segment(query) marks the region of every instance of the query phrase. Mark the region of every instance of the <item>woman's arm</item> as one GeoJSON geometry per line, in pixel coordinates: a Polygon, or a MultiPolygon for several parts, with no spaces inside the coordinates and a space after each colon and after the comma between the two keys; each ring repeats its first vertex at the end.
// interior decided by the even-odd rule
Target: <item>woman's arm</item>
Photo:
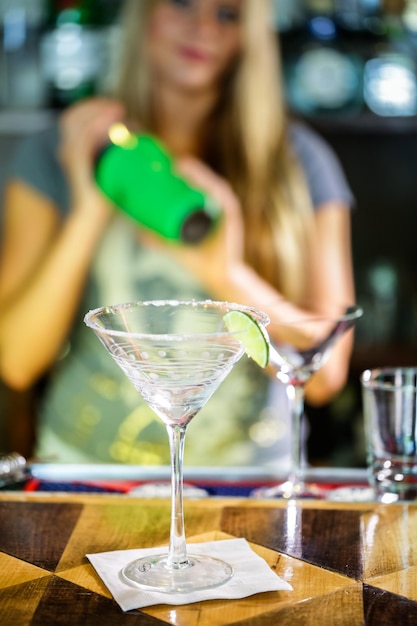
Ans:
{"type": "MultiPolygon", "coordinates": [[[[321,303],[324,311],[340,311],[340,307],[355,304],[355,295],[351,251],[351,213],[350,208],[340,203],[332,202],[322,206],[315,214],[316,226],[316,247],[314,264],[315,268],[314,295],[316,301],[321,303]]],[[[349,372],[349,366],[354,336],[353,331],[345,334],[333,347],[329,360],[312,378],[306,388],[306,397],[311,404],[318,405],[328,402],[345,385],[349,372]]]]}
{"type": "MultiPolygon", "coordinates": [[[[168,243],[153,235],[142,235],[150,245],[164,245],[199,278],[214,298],[255,306],[268,314],[272,320],[268,329],[272,339],[278,341],[286,340],[279,325],[291,321],[307,319],[318,309],[334,314],[343,305],[354,304],[354,295],[350,243],[350,211],[347,206],[336,203],[328,203],[319,207],[315,214],[315,243],[309,265],[311,273],[310,292],[306,297],[311,304],[311,308],[301,308],[284,299],[280,293],[253,270],[243,259],[243,221],[239,202],[226,182],[200,162],[189,159],[182,161],[179,166],[183,175],[208,192],[222,206],[224,215],[220,224],[212,234],[198,246],[186,246],[168,243]]],[[[335,347],[328,363],[312,378],[307,388],[307,399],[313,404],[323,404],[332,398],[345,384],[349,368],[349,359],[352,347],[352,333],[348,333],[335,347]]]]}
{"type": "Polygon", "coordinates": [[[112,213],[112,208],[96,187],[91,171],[95,151],[107,132],[108,126],[121,116],[120,106],[114,103],[99,100],[78,105],[64,114],[60,126],[61,135],[60,156],[70,186],[71,198],[71,212],[61,225],[56,207],[48,198],[22,182],[13,179],[6,188],[4,211],[4,233],[0,261],[0,374],[9,386],[18,389],[27,388],[48,369],[59,353],[69,333],[96,247],[112,213]]]}
{"type": "MultiPolygon", "coordinates": [[[[315,213],[316,231],[316,239],[310,264],[312,270],[311,289],[307,297],[312,307],[300,308],[285,300],[279,292],[266,282],[251,268],[243,263],[231,264],[229,273],[218,268],[219,281],[211,280],[212,292],[218,297],[255,306],[264,311],[270,316],[271,322],[268,331],[272,340],[280,341],[285,340],[279,325],[299,319],[306,319],[319,310],[332,315],[340,314],[341,308],[355,303],[355,299],[350,240],[350,211],[348,207],[335,203],[328,203],[315,213]]],[[[306,398],[312,405],[321,405],[331,400],[345,385],[349,371],[350,358],[353,345],[353,332],[349,332],[334,345],[329,361],[311,378],[306,387],[306,398]]]]}
{"type": "MultiPolygon", "coordinates": [[[[7,284],[5,299],[1,298],[0,335],[0,373],[5,382],[13,388],[23,389],[29,386],[47,370],[57,356],[68,334],[79,301],[94,249],[102,230],[101,223],[85,219],[81,212],[72,212],[62,227],[52,226],[53,220],[42,203],[49,204],[39,197],[37,193],[19,182],[14,182],[8,189],[5,215],[20,214],[21,231],[5,227],[5,247],[2,257],[1,273],[7,284]],[[38,222],[30,237],[29,225],[24,227],[25,217],[30,214],[39,216],[38,222]],[[19,262],[23,248],[22,242],[31,239],[23,254],[28,254],[27,263],[19,262]],[[15,259],[20,266],[19,271],[13,279],[15,259]]],[[[7,223],[16,220],[8,218],[7,223]]]]}

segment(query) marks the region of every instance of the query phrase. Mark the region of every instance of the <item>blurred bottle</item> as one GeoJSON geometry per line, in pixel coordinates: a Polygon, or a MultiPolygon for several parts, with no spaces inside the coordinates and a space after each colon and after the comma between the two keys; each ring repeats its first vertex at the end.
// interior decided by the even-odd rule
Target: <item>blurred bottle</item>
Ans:
{"type": "Polygon", "coordinates": [[[358,299],[366,313],[357,328],[356,338],[363,347],[367,345],[383,345],[387,346],[399,344],[414,345],[417,339],[416,320],[416,292],[412,272],[404,263],[397,260],[385,258],[379,258],[360,268],[357,277],[357,287],[358,299]]]}
{"type": "Polygon", "coordinates": [[[40,76],[40,65],[38,45],[42,21],[42,3],[38,0],[1,0],[0,6],[1,42],[0,67],[0,80],[1,84],[0,97],[0,103],[2,107],[12,109],[24,109],[37,108],[43,106],[45,102],[45,92],[43,83],[40,76]]]}
{"type": "Polygon", "coordinates": [[[301,28],[282,36],[283,46],[285,53],[285,75],[287,96],[291,109],[306,116],[337,115],[359,112],[363,104],[361,82],[363,62],[357,51],[338,22],[334,0],[304,0],[305,21],[301,28]]]}
{"type": "Polygon", "coordinates": [[[296,30],[298,28],[304,24],[305,20],[305,9],[303,0],[273,0],[272,4],[273,14],[273,22],[275,27],[279,32],[284,33],[296,30]]]}
{"type": "Polygon", "coordinates": [[[334,0],[334,8],[335,18],[338,24],[344,29],[352,33],[377,34],[381,32],[382,28],[382,0],[334,0]]]}
{"type": "Polygon", "coordinates": [[[382,22],[383,36],[373,47],[365,66],[364,79],[364,98],[369,109],[378,116],[393,117],[408,117],[417,115],[417,54],[412,28],[413,23],[411,5],[403,0],[384,0],[384,10],[382,22]]]}
{"type": "Polygon", "coordinates": [[[84,97],[95,94],[100,91],[100,86],[107,62],[108,27],[116,11],[109,11],[117,5],[108,1],[104,7],[103,0],[46,0],[46,27],[40,46],[43,77],[46,82],[48,91],[48,105],[54,108],[62,108],[84,97]]]}

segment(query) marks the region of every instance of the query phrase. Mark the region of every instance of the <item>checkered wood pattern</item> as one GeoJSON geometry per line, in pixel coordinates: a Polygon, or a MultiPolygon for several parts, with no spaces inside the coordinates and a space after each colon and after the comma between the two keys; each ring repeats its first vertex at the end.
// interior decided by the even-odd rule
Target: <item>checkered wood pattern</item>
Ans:
{"type": "Polygon", "coordinates": [[[87,496],[2,494],[0,500],[0,626],[76,626],[139,625],[211,626],[231,624],[245,626],[295,625],[336,626],[417,624],[417,505],[330,504],[305,501],[300,503],[266,502],[231,499],[185,500],[187,538],[189,542],[244,536],[278,574],[293,585],[293,592],[269,592],[238,600],[205,602],[177,607],[163,605],[123,614],[84,555],[89,553],[166,544],[168,540],[170,505],[166,500],[140,500],[123,496],[87,496]]]}

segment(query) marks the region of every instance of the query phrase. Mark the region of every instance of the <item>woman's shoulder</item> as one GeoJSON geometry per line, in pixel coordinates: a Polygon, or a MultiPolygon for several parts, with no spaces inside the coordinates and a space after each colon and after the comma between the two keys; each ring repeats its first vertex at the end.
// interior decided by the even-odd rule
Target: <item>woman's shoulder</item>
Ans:
{"type": "Polygon", "coordinates": [[[43,157],[48,156],[52,161],[55,157],[59,139],[59,132],[58,123],[56,120],[52,120],[45,128],[23,135],[16,144],[13,161],[18,163],[21,159],[29,157],[33,158],[41,153],[43,157]]]}
{"type": "Polygon", "coordinates": [[[9,164],[7,178],[12,178],[20,180],[42,193],[52,200],[64,214],[68,207],[68,194],[65,176],[58,159],[59,132],[58,123],[54,121],[46,128],[22,137],[17,144],[9,164]]]}
{"type": "Polygon", "coordinates": [[[290,143],[303,169],[314,207],[316,208],[330,201],[340,201],[351,207],[354,203],[354,198],[341,163],[335,151],[330,145],[319,133],[303,122],[297,121],[291,121],[289,128],[289,137],[290,143]]]}

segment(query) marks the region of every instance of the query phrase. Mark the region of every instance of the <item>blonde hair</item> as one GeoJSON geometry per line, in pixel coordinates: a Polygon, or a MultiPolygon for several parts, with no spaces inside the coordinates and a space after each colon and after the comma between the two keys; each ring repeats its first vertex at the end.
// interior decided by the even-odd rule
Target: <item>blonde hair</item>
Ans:
{"type": "MultiPolygon", "coordinates": [[[[311,202],[301,168],[289,144],[287,134],[288,121],[282,91],[280,59],[276,34],[271,27],[270,0],[243,0],[241,21],[242,43],[239,60],[227,77],[216,109],[208,122],[210,131],[206,133],[203,153],[199,155],[229,181],[240,199],[244,213],[246,237],[245,246],[247,262],[288,299],[297,302],[306,297],[311,240],[314,226],[311,202]]],[[[150,130],[154,127],[150,94],[150,78],[146,55],[146,29],[148,16],[160,0],[126,0],[124,19],[124,39],[115,95],[125,102],[128,117],[138,120],[142,126],[150,130]]]]}

